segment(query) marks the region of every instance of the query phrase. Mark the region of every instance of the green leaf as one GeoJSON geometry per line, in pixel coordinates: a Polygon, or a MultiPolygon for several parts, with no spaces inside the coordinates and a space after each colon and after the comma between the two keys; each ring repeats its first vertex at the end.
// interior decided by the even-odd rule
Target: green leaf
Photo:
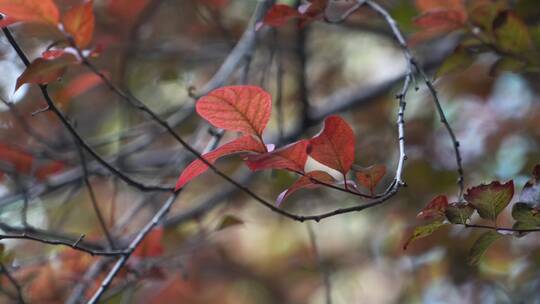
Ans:
{"type": "Polygon", "coordinates": [[[445,211],[445,215],[449,222],[456,224],[461,224],[465,225],[470,217],[471,217],[475,209],[469,204],[465,203],[451,203],[445,211]]]}
{"type": "MultiPolygon", "coordinates": [[[[515,230],[524,230],[535,229],[539,228],[536,225],[528,223],[524,223],[518,221],[514,223],[512,227],[515,230]]],[[[530,232],[515,232],[515,236],[518,237],[522,237],[529,233],[530,232]]]]}
{"type": "Polygon", "coordinates": [[[510,202],[514,193],[514,185],[511,179],[508,183],[502,184],[496,180],[488,185],[481,185],[468,189],[464,199],[471,204],[478,212],[480,216],[485,219],[489,219],[495,221],[497,217],[505,208],[510,202]]]}
{"type": "Polygon", "coordinates": [[[416,227],[413,232],[411,236],[408,238],[403,247],[405,251],[409,245],[414,241],[418,239],[426,237],[430,235],[441,227],[445,225],[442,221],[436,221],[429,224],[424,225],[416,227]]]}
{"type": "Polygon", "coordinates": [[[217,226],[215,230],[217,231],[225,229],[233,226],[242,225],[244,222],[238,218],[234,216],[230,215],[226,215],[221,221],[219,225],[217,226]]]}
{"type": "Polygon", "coordinates": [[[512,217],[517,221],[526,224],[534,226],[540,226],[540,210],[534,208],[525,203],[520,202],[513,204],[512,213],[512,217]]]}
{"type": "Polygon", "coordinates": [[[490,246],[497,240],[503,236],[495,231],[490,231],[481,235],[476,241],[473,245],[469,253],[468,260],[469,265],[477,265],[481,258],[490,246]]]}
{"type": "Polygon", "coordinates": [[[530,34],[526,25],[516,14],[508,10],[500,12],[493,22],[493,32],[498,46],[504,51],[512,52],[518,54],[530,50],[532,46],[532,40],[530,34]]]}
{"type": "Polygon", "coordinates": [[[459,46],[454,52],[445,59],[440,67],[437,71],[436,76],[437,78],[453,72],[465,69],[471,65],[474,61],[474,57],[463,47],[459,46]]]}

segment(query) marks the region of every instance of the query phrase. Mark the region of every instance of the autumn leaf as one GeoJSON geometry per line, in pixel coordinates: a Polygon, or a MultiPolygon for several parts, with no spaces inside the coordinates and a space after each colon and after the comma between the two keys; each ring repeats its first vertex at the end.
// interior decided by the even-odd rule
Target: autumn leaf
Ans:
{"type": "Polygon", "coordinates": [[[92,72],[88,72],[77,76],[73,79],[66,85],[60,90],[55,94],[56,100],[59,105],[64,105],[71,99],[103,83],[99,76],[92,72]]]}
{"type": "Polygon", "coordinates": [[[424,12],[439,10],[454,10],[460,12],[462,14],[466,14],[465,4],[463,0],[415,0],[415,4],[419,11],[424,12]]]}
{"type": "Polygon", "coordinates": [[[448,31],[459,28],[464,25],[463,22],[461,13],[457,11],[453,10],[443,10],[441,11],[433,11],[427,12],[415,18],[414,23],[418,26],[424,28],[443,28],[448,31]]]}
{"type": "Polygon", "coordinates": [[[154,228],[150,233],[149,232],[140,244],[136,248],[132,255],[139,258],[159,257],[164,254],[164,249],[162,244],[163,234],[164,236],[164,231],[162,227],[154,228]]]}
{"type": "Polygon", "coordinates": [[[480,216],[485,219],[489,219],[495,221],[500,212],[510,203],[514,193],[514,185],[512,180],[504,184],[495,181],[487,185],[481,185],[468,189],[464,197],[478,212],[480,216]]]}
{"type": "Polygon", "coordinates": [[[445,225],[442,221],[436,221],[425,225],[419,226],[415,228],[412,234],[406,241],[403,246],[403,250],[407,250],[408,246],[414,241],[428,236],[430,235],[440,228],[445,225]]]}
{"type": "Polygon", "coordinates": [[[310,141],[306,140],[301,140],[267,153],[256,155],[251,155],[247,157],[246,162],[247,166],[252,170],[255,171],[267,169],[284,169],[303,172],[307,157],[307,147],[310,141]]]}
{"type": "Polygon", "coordinates": [[[66,53],[61,56],[50,60],[39,58],[33,61],[17,79],[15,90],[16,90],[22,85],[26,83],[45,84],[55,81],[65,73],[67,66],[77,62],[76,57],[68,53],[66,53]]]}
{"type": "Polygon", "coordinates": [[[478,264],[481,258],[490,246],[497,240],[503,236],[495,231],[488,231],[481,235],[476,241],[473,245],[469,253],[468,259],[468,263],[473,266],[478,264]]]}
{"type": "Polygon", "coordinates": [[[26,175],[29,175],[31,172],[33,164],[33,156],[26,152],[12,146],[0,143],[0,161],[6,163],[11,166],[13,166],[16,171],[26,175]]]}
{"type": "Polygon", "coordinates": [[[357,168],[359,169],[354,168],[355,174],[357,179],[360,184],[369,190],[371,195],[373,195],[375,188],[379,183],[386,173],[386,166],[378,164],[365,168],[357,168]]]}
{"type": "Polygon", "coordinates": [[[196,110],[199,115],[216,127],[234,131],[238,131],[256,136],[262,139],[262,134],[269,120],[271,112],[271,95],[259,87],[253,86],[227,86],[212,91],[207,95],[199,99],[196,105],[196,110]]]}
{"type": "Polygon", "coordinates": [[[455,224],[460,224],[465,225],[472,215],[475,209],[471,205],[467,203],[453,203],[449,204],[445,211],[445,215],[449,222],[455,224]]]}
{"type": "Polygon", "coordinates": [[[149,0],[106,0],[106,9],[109,14],[113,17],[119,20],[121,25],[128,27],[132,24],[148,4],[149,0]]]}
{"type": "Polygon", "coordinates": [[[35,171],[34,176],[38,179],[36,180],[42,181],[46,180],[49,176],[53,175],[62,171],[65,169],[65,165],[63,162],[59,161],[53,161],[46,164],[39,166],[35,171]]]}
{"type": "Polygon", "coordinates": [[[53,0],[0,0],[0,13],[5,14],[10,19],[25,22],[45,23],[54,25],[58,24],[60,15],[59,11],[53,0]]]}
{"type": "Polygon", "coordinates": [[[313,158],[319,162],[342,173],[345,176],[350,169],[353,163],[355,155],[355,136],[352,129],[347,123],[347,122],[338,116],[330,116],[325,120],[323,129],[320,133],[310,140],[310,145],[308,148],[308,154],[313,158]]]}
{"type": "Polygon", "coordinates": [[[290,6],[282,4],[274,4],[268,11],[261,22],[257,25],[257,29],[261,27],[264,24],[273,27],[278,27],[283,25],[290,20],[294,18],[300,17],[301,15],[296,9],[290,6]]]}
{"type": "MultiPolygon", "coordinates": [[[[250,135],[246,135],[229,142],[210,152],[203,155],[202,157],[210,163],[213,164],[221,157],[235,153],[246,152],[251,152],[262,153],[266,152],[266,147],[250,135]]],[[[199,159],[196,159],[183,170],[175,186],[175,190],[182,188],[187,183],[194,178],[203,173],[208,169],[208,165],[199,159]]]]}
{"type": "Polygon", "coordinates": [[[286,190],[281,193],[276,200],[276,205],[278,206],[290,195],[296,191],[302,188],[316,188],[322,185],[316,181],[318,181],[329,184],[333,184],[334,180],[329,174],[323,171],[311,171],[301,177],[286,190]]]}
{"type": "Polygon", "coordinates": [[[530,50],[532,46],[532,40],[526,24],[515,14],[511,11],[505,10],[496,17],[493,22],[493,31],[499,47],[504,51],[513,52],[517,54],[530,50]]]}
{"type": "Polygon", "coordinates": [[[65,31],[72,36],[77,46],[82,49],[86,47],[91,41],[93,36],[95,20],[93,10],[93,1],[89,0],[72,8],[65,13],[62,18],[62,23],[65,31]]]}
{"type": "Polygon", "coordinates": [[[417,214],[417,218],[426,219],[440,218],[444,217],[445,211],[448,206],[448,201],[446,195],[439,195],[434,198],[417,214]]]}

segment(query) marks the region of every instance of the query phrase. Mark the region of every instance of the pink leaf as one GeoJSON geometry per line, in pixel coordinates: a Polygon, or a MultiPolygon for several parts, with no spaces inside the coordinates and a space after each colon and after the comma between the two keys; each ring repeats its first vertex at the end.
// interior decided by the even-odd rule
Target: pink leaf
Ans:
{"type": "Polygon", "coordinates": [[[234,131],[239,131],[247,134],[251,134],[261,138],[264,130],[269,120],[271,112],[271,95],[259,87],[253,86],[228,86],[214,90],[207,95],[199,99],[196,105],[196,109],[200,116],[204,118],[216,127],[234,131]]]}
{"type": "Polygon", "coordinates": [[[281,193],[278,197],[276,201],[276,205],[280,205],[289,195],[302,188],[316,188],[322,185],[316,181],[330,184],[334,182],[334,179],[327,173],[323,171],[312,171],[301,177],[286,190],[281,193]]]}
{"type": "Polygon", "coordinates": [[[255,171],[267,169],[285,169],[303,172],[307,158],[307,154],[306,150],[309,142],[308,140],[301,140],[296,142],[275,150],[274,151],[259,155],[252,155],[247,158],[246,163],[251,170],[255,171]]]}
{"type": "Polygon", "coordinates": [[[308,147],[308,154],[316,160],[321,163],[340,172],[345,176],[350,169],[353,163],[355,155],[355,136],[351,128],[347,123],[347,122],[338,116],[330,116],[325,120],[323,130],[310,141],[310,147],[308,147]]]}
{"type": "MultiPolygon", "coordinates": [[[[266,152],[265,146],[250,135],[246,135],[223,145],[216,149],[208,153],[203,155],[204,159],[208,161],[209,163],[214,164],[216,160],[223,156],[241,152],[249,152],[262,153],[266,152]]],[[[203,173],[208,169],[208,165],[198,158],[187,167],[182,172],[175,186],[175,190],[182,188],[187,183],[194,178],[203,173]]]]}

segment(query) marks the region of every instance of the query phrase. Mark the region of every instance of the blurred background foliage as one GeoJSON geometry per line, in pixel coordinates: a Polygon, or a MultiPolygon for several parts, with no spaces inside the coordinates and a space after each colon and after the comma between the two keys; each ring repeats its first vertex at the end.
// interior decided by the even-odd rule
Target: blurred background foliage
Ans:
{"type": "MultiPolygon", "coordinates": [[[[333,303],[540,303],[540,236],[534,232],[522,238],[501,238],[474,268],[465,262],[470,247],[481,231],[450,226],[412,244],[405,252],[402,245],[418,221],[414,216],[432,197],[443,193],[455,200],[457,193],[455,166],[451,143],[422,84],[408,94],[405,120],[408,158],[404,178],[408,187],[382,206],[361,212],[337,216],[310,225],[316,240],[316,251],[306,223],[291,222],[251,202],[246,195],[230,190],[224,181],[210,172],[190,183],[177,201],[160,235],[146,245],[163,248],[163,253],[135,256],[104,297],[104,303],[325,303],[324,276],[328,275],[333,303]],[[217,202],[187,222],[177,219],[209,199],[217,202]]],[[[314,115],[336,107],[357,133],[357,161],[362,167],[381,162],[390,169],[379,191],[390,182],[398,157],[395,123],[397,111],[395,96],[407,64],[384,22],[371,12],[362,9],[340,25],[316,21],[300,29],[296,20],[276,29],[261,28],[248,66],[242,65],[225,83],[260,85],[274,95],[274,108],[267,139],[283,143],[279,129],[286,135],[296,132],[302,118],[302,99],[307,97],[314,115]],[[282,109],[276,105],[279,73],[282,77],[282,109]],[[377,88],[387,88],[362,98],[377,88]]],[[[93,45],[103,45],[103,52],[92,61],[111,78],[165,118],[178,119],[177,130],[201,151],[210,139],[209,126],[192,112],[195,101],[189,92],[196,94],[214,74],[244,32],[257,2],[252,0],[137,0],[129,1],[95,0],[96,27],[93,45]]],[[[436,77],[436,71],[469,37],[459,29],[416,40],[412,49],[431,74],[445,110],[461,144],[467,187],[484,182],[514,180],[517,192],[529,178],[532,167],[540,161],[540,83],[535,69],[492,69],[504,55],[488,50],[477,51],[468,64],[436,77]]],[[[16,78],[25,69],[3,37],[0,41],[1,97],[14,102],[17,111],[48,146],[31,136],[6,106],[0,114],[1,152],[15,150],[17,163],[27,152],[26,167],[16,165],[2,179],[0,205],[3,230],[22,228],[20,212],[28,198],[28,224],[37,229],[75,238],[85,233],[85,241],[105,244],[87,193],[80,179],[66,180],[79,167],[73,140],[49,111],[32,117],[31,113],[45,106],[37,87],[26,85],[13,94],[16,78]],[[60,160],[62,166],[46,169],[41,177],[36,170],[60,160]]],[[[123,171],[152,184],[173,184],[192,156],[135,109],[126,105],[82,67],[74,67],[58,82],[51,84],[49,89],[82,136],[123,171]],[[140,139],[149,141],[139,146],[132,144],[140,139]]],[[[19,240],[3,240],[3,263],[10,266],[31,304],[64,302],[84,275],[100,258],[66,248],[19,240]]],[[[165,195],[138,192],[94,165],[91,181],[103,214],[119,239],[135,234],[160,206],[165,195]]],[[[361,203],[355,197],[325,188],[296,192],[282,207],[305,215],[361,203]]],[[[61,38],[55,31],[41,25],[24,24],[11,27],[18,41],[32,59],[40,55],[50,43],[61,38]]],[[[293,181],[294,175],[281,172],[264,172],[242,180],[254,191],[271,201],[293,181]]],[[[413,20],[422,13],[414,1],[382,0],[377,2],[389,9],[409,38],[423,31],[413,20]]],[[[533,0],[502,1],[525,23],[534,41],[540,41],[540,2],[533,0]]],[[[218,166],[235,177],[245,177],[247,170],[235,157],[218,162],[218,166]]],[[[4,275],[0,283],[6,304],[12,301],[13,289],[4,275]]],[[[298,136],[306,138],[322,128],[317,121],[298,136]]],[[[512,225],[508,209],[499,221],[500,226],[512,225]]],[[[87,294],[91,294],[106,271],[93,280],[87,294]]],[[[58,5],[65,9],[77,1],[59,0],[58,5]]],[[[328,14],[337,12],[348,3],[338,3],[328,14]]]]}

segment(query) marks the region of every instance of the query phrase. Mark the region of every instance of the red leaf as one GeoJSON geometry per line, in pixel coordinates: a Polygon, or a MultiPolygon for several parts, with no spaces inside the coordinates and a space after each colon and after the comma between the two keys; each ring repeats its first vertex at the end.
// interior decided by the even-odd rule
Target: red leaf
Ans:
{"type": "Polygon", "coordinates": [[[101,78],[93,72],[90,72],[79,75],[73,79],[64,87],[56,94],[56,99],[59,105],[63,105],[67,103],[71,99],[101,84],[102,82],[101,78]]]}
{"type": "Polygon", "coordinates": [[[45,165],[41,166],[35,171],[34,175],[39,181],[43,181],[47,178],[52,175],[60,172],[64,170],[65,166],[64,162],[58,161],[53,161],[45,165]]]}
{"type": "MultiPolygon", "coordinates": [[[[246,135],[223,145],[220,147],[208,153],[203,155],[204,159],[205,159],[212,164],[214,164],[216,160],[223,156],[241,152],[251,152],[262,153],[266,152],[266,147],[250,135],[246,135]]],[[[185,168],[181,174],[176,184],[175,189],[177,190],[183,187],[188,182],[199,175],[205,172],[208,168],[208,166],[204,162],[199,159],[197,159],[185,168]]]]}
{"type": "Polygon", "coordinates": [[[164,231],[162,227],[159,227],[152,230],[136,248],[132,255],[135,257],[143,258],[152,257],[158,257],[163,255],[164,250],[162,242],[164,231]]]}
{"type": "Polygon", "coordinates": [[[386,173],[386,167],[383,165],[373,165],[367,168],[355,169],[358,182],[363,186],[368,189],[373,196],[374,190],[378,183],[379,183],[386,173]]]}
{"type": "Polygon", "coordinates": [[[440,218],[445,216],[445,211],[448,206],[448,201],[446,195],[439,195],[432,199],[428,205],[421,210],[417,215],[417,218],[424,219],[440,218]]]}
{"type": "Polygon", "coordinates": [[[33,156],[30,154],[17,148],[4,144],[0,144],[0,161],[4,162],[14,167],[17,172],[22,174],[29,175],[32,169],[33,161],[33,156]]]}
{"type": "Polygon", "coordinates": [[[7,15],[11,19],[19,21],[43,23],[48,23],[56,25],[58,23],[60,14],[58,9],[53,0],[0,0],[0,13],[7,15]]]}
{"type": "Polygon", "coordinates": [[[57,58],[51,60],[47,60],[42,58],[35,59],[18,78],[16,84],[15,91],[23,84],[27,83],[46,84],[56,80],[63,75],[68,65],[75,63],[77,61],[76,57],[66,52],[65,54],[57,58]]]}
{"type": "Polygon", "coordinates": [[[75,6],[66,12],[63,17],[62,21],[65,31],[73,37],[76,45],[80,48],[85,48],[90,42],[93,36],[95,20],[93,10],[93,1],[89,0],[79,5],[75,6]]]}
{"type": "Polygon", "coordinates": [[[307,147],[310,141],[306,140],[301,140],[296,142],[275,150],[271,152],[258,155],[252,155],[247,158],[246,163],[251,170],[255,171],[267,169],[285,169],[303,172],[307,157],[307,147]]]}
{"type": "Polygon", "coordinates": [[[466,194],[464,196],[465,200],[471,204],[478,212],[480,216],[485,219],[489,219],[495,221],[498,215],[510,202],[514,193],[514,185],[512,179],[508,182],[502,185],[499,181],[495,181],[487,185],[481,185],[468,189],[466,194]]]}
{"type": "Polygon", "coordinates": [[[150,0],[107,0],[107,10],[115,19],[119,19],[121,25],[129,27],[136,19],[146,6],[150,0]]]}
{"type": "Polygon", "coordinates": [[[466,14],[466,9],[463,0],[416,0],[416,5],[419,10],[424,13],[429,11],[438,10],[456,10],[462,14],[466,14]]]}
{"type": "Polygon", "coordinates": [[[325,120],[323,129],[320,133],[310,140],[310,147],[308,147],[308,154],[316,160],[321,163],[340,172],[345,176],[350,169],[353,163],[355,154],[355,137],[353,131],[346,121],[338,116],[330,116],[325,120]]]}
{"type": "Polygon", "coordinates": [[[430,11],[423,14],[416,18],[415,17],[414,23],[418,26],[423,28],[427,28],[431,30],[435,28],[439,28],[444,29],[448,31],[462,27],[464,24],[463,16],[459,11],[453,10],[440,10],[438,11],[430,11]]]}
{"type": "Polygon", "coordinates": [[[49,49],[51,50],[47,50],[42,53],[42,58],[48,60],[56,59],[60,57],[66,53],[64,49],[49,49]]]}
{"type": "Polygon", "coordinates": [[[248,134],[252,134],[260,138],[269,120],[271,112],[271,95],[259,87],[253,86],[228,86],[214,90],[207,95],[199,99],[196,105],[196,109],[200,116],[204,118],[216,127],[234,131],[239,131],[248,134]]]}
{"type": "Polygon", "coordinates": [[[322,185],[316,181],[318,181],[330,184],[334,182],[334,179],[327,173],[323,171],[312,171],[301,177],[286,190],[281,193],[278,197],[276,201],[276,205],[280,205],[289,195],[302,188],[316,188],[322,185]]]}
{"type": "MultiPolygon", "coordinates": [[[[282,4],[274,4],[268,11],[263,19],[262,23],[274,27],[278,27],[283,25],[290,20],[294,18],[300,17],[301,15],[296,9],[290,6],[282,4]]],[[[260,28],[260,25],[256,26],[260,28]]]]}

